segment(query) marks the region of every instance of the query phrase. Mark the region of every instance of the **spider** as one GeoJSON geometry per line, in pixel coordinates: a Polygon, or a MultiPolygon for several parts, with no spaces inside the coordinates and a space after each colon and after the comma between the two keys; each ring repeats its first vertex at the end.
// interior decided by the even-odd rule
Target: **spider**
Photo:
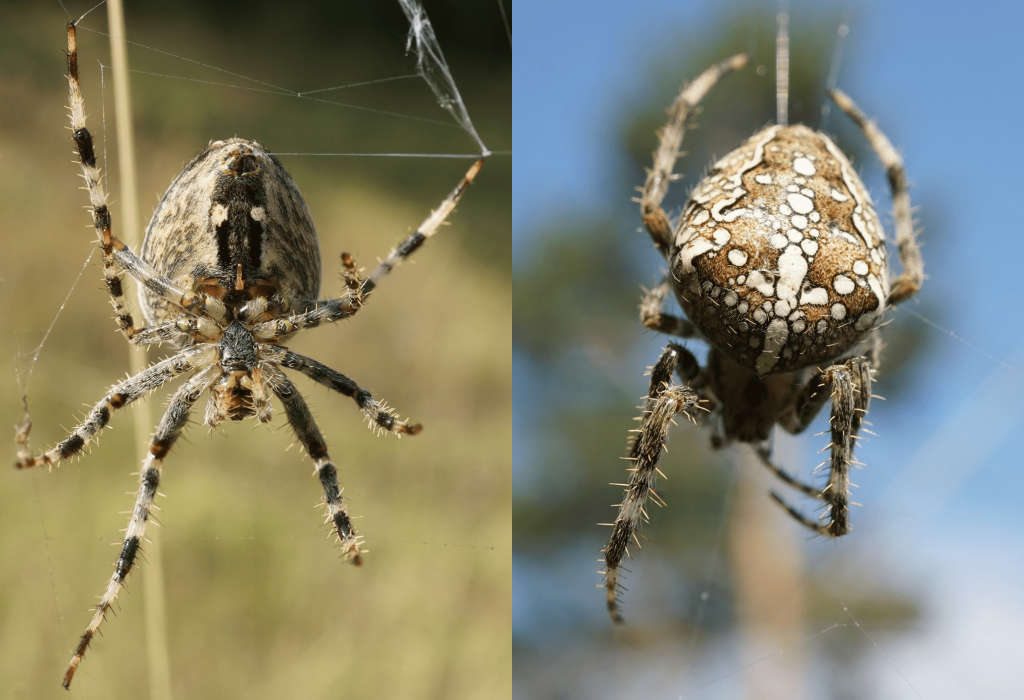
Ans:
{"type": "MultiPolygon", "coordinates": [[[[75,23],[69,23],[67,60],[72,131],[102,252],[105,280],[120,331],[131,344],[142,345],[170,341],[178,350],[176,354],[113,386],[69,436],[48,451],[33,456],[23,445],[16,467],[53,466],[80,453],[108,423],[113,413],[182,374],[189,377],[174,393],[153,437],[141,471],[141,481],[115,570],[71,659],[62,683],[67,689],[84,654],[134,565],[161,477],[162,463],[187,423],[194,404],[209,390],[204,422],[211,426],[252,416],[264,424],[272,420],[271,394],[277,397],[296,436],[315,464],[333,531],[339,539],[344,557],[359,565],[362,539],[355,531],[339,488],[336,469],[306,402],[281,369],[292,369],[354,400],[375,431],[415,436],[422,426],[397,419],[394,412],[351,379],[317,361],[289,350],[282,343],[299,331],[354,316],[383,278],[438,230],[483,165],[479,158],[439,207],[365,278],[347,252],[341,256],[345,292],[339,297],[320,301],[320,251],[311,215],[295,183],[277,159],[256,142],[238,138],[213,142],[176,177],[154,212],[139,257],[111,232],[111,218],[86,121],[78,73],[75,23]],[[137,328],[122,291],[122,272],[138,282],[145,327],[137,328]]],[[[28,423],[19,433],[19,442],[26,442],[28,423]]]]}
{"type": "Polygon", "coordinates": [[[845,94],[834,89],[829,96],[858,125],[887,172],[894,205],[895,231],[903,273],[890,284],[883,228],[868,193],[848,159],[825,134],[785,122],[784,98],[780,90],[780,123],[761,130],[715,164],[693,190],[678,220],[672,221],[661,206],[669,186],[689,115],[720,78],[745,66],[748,57],[741,54],[709,68],[683,90],[671,107],[640,200],[644,226],[669,265],[670,275],[642,299],[640,317],[645,327],[682,338],[704,338],[710,346],[705,368],[684,347],[671,342],[651,371],[650,388],[631,449],[631,477],[604,553],[607,606],[613,621],[622,622],[619,606],[620,568],[631,537],[635,539],[648,496],[661,501],[653,487],[672,416],[682,413],[696,423],[712,423],[712,445],[717,448],[734,441],[752,444],[763,464],[785,484],[825,504],[819,521],[808,518],[773,491],[770,496],[801,524],[823,536],[838,537],[849,532],[849,473],[855,442],[869,407],[873,371],[879,362],[879,322],[886,307],[903,302],[917,292],[923,279],[923,265],[914,234],[903,162],[888,139],[845,94]],[[770,434],[776,424],[794,435],[804,430],[831,398],[829,479],[824,489],[799,481],[771,462],[770,434]],[[662,313],[663,303],[671,290],[689,319],[662,313]]]}

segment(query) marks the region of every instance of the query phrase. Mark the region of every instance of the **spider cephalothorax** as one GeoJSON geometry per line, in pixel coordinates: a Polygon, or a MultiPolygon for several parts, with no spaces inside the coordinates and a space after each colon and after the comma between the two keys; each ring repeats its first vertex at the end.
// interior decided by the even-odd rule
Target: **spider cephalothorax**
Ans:
{"type": "Polygon", "coordinates": [[[640,200],[644,226],[670,266],[666,281],[648,293],[641,304],[641,320],[648,328],[686,338],[703,338],[710,346],[705,368],[683,347],[672,342],[652,369],[649,394],[630,457],[632,475],[605,551],[607,603],[613,619],[620,621],[617,602],[621,562],[644,514],[643,506],[652,489],[671,420],[678,413],[712,425],[715,447],[736,441],[753,444],[764,464],[788,485],[826,505],[821,521],[810,520],[773,492],[772,496],[799,522],[818,533],[835,537],[849,532],[849,472],[855,441],[869,407],[873,367],[877,366],[879,320],[886,308],[915,294],[923,278],[923,267],[915,240],[902,161],[890,142],[844,93],[833,91],[830,97],[859,125],[887,171],[894,202],[897,241],[904,273],[890,284],[883,228],[866,189],[846,157],[826,135],[801,125],[787,126],[780,91],[780,123],[761,130],[715,164],[694,189],[681,215],[673,222],[662,208],[688,117],[719,78],[746,65],[745,54],[711,67],[684,89],[672,107],[640,200]],[[796,480],[771,462],[770,437],[775,424],[792,433],[802,432],[831,398],[829,481],[823,489],[796,480]],[[675,296],[689,320],[661,313],[668,293],[675,296]]]}
{"type": "MultiPolygon", "coordinates": [[[[178,352],[112,387],[67,438],[46,452],[34,456],[23,443],[16,467],[51,466],[80,453],[110,420],[113,413],[181,374],[189,376],[175,392],[150,442],[149,452],[142,466],[140,486],[115,570],[63,678],[67,688],[89,645],[135,563],[159,483],[163,461],[186,426],[194,404],[208,390],[205,424],[254,417],[262,423],[272,420],[271,394],[281,402],[291,428],[315,464],[330,522],[346,558],[359,565],[362,538],[354,530],[326,444],[302,396],[282,370],[292,369],[354,400],[376,433],[417,434],[421,426],[408,424],[346,376],[314,360],[288,350],[282,343],[299,331],[353,316],[384,277],[437,231],[484,163],[478,159],[442,204],[367,277],[362,277],[350,255],[341,254],[342,275],[346,288],[341,297],[319,300],[321,258],[312,218],[298,188],[278,160],[255,142],[237,138],[211,143],[170,185],[147,229],[141,258],[114,235],[91,138],[87,128],[78,74],[75,24],[68,25],[68,72],[72,129],[103,255],[105,280],[122,334],[133,344],[173,343],[178,352]],[[126,272],[138,283],[145,327],[137,328],[124,297],[121,273],[126,272]]],[[[30,422],[19,431],[19,442],[25,443],[30,422]]]]}

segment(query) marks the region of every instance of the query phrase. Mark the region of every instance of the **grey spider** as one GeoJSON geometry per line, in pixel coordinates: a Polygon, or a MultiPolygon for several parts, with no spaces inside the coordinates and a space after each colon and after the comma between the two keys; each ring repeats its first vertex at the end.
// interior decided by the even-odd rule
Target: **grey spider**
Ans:
{"type": "MultiPolygon", "coordinates": [[[[209,390],[205,421],[209,425],[253,416],[264,424],[272,419],[271,393],[278,398],[297,437],[315,463],[330,520],[346,558],[359,565],[361,539],[355,531],[339,488],[336,468],[305,401],[281,368],[294,370],[354,400],[375,430],[414,436],[421,427],[401,420],[348,377],[314,360],[289,350],[282,343],[299,331],[354,316],[382,279],[437,231],[483,165],[479,158],[439,207],[364,279],[349,254],[342,254],[344,295],[320,301],[320,251],[312,219],[298,188],[278,160],[253,141],[237,138],[213,142],[177,176],[158,206],[147,229],[140,258],[112,233],[104,186],[97,167],[92,138],[87,128],[78,72],[75,23],[69,23],[67,63],[72,130],[102,252],[105,279],[120,330],[132,345],[172,342],[179,352],[112,387],[68,437],[46,452],[34,456],[23,443],[16,467],[52,466],[81,452],[118,410],[181,374],[191,374],[175,393],[153,436],[141,472],[141,481],[115,570],[73,655],[62,682],[66,688],[135,562],[160,480],[163,461],[187,424],[194,403],[209,390]],[[146,325],[137,329],[122,292],[122,271],[137,281],[146,325]]],[[[18,438],[27,441],[27,423],[18,438]]]]}
{"type": "Polygon", "coordinates": [[[654,484],[672,416],[681,413],[698,423],[712,423],[715,448],[734,441],[752,443],[765,466],[789,486],[825,504],[821,521],[811,520],[772,491],[772,496],[796,520],[818,534],[836,538],[849,532],[849,474],[854,445],[869,407],[873,369],[878,365],[879,322],[886,307],[903,302],[917,292],[923,279],[923,265],[914,234],[903,162],[886,136],[839,90],[829,94],[839,107],[859,126],[887,172],[894,205],[895,231],[903,273],[890,284],[883,228],[867,191],[847,158],[824,133],[785,124],[785,90],[779,90],[779,123],[761,130],[715,164],[693,190],[678,220],[672,221],[662,207],[689,116],[714,84],[723,76],[746,65],[747,56],[740,54],[708,69],[684,89],[673,104],[640,199],[643,224],[670,267],[667,280],[646,294],[641,306],[641,321],[647,328],[683,338],[702,338],[710,344],[706,368],[684,347],[671,342],[652,369],[649,392],[630,452],[631,474],[604,556],[607,605],[613,621],[622,622],[618,602],[622,561],[642,519],[647,496],[658,499],[654,484]],[[823,489],[799,481],[771,462],[770,434],[776,424],[793,434],[802,432],[831,398],[829,479],[823,489]],[[671,291],[689,319],[662,313],[663,303],[671,291]]]}

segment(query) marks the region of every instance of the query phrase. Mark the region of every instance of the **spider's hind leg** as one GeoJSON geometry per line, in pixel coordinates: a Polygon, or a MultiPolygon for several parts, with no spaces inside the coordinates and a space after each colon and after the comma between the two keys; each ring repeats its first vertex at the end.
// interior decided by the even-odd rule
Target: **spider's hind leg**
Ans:
{"type": "Polygon", "coordinates": [[[689,352],[675,344],[670,344],[652,370],[649,395],[643,411],[641,426],[636,432],[629,458],[632,475],[623,497],[610,539],[604,551],[606,567],[605,584],[609,614],[615,622],[622,622],[617,599],[621,588],[620,570],[623,557],[628,555],[627,548],[631,538],[635,539],[641,520],[646,518],[644,507],[649,495],[660,501],[654,487],[660,458],[665,446],[668,430],[674,416],[696,407],[699,399],[697,393],[690,388],[671,384],[672,374],[682,358],[693,359],[689,352]]]}
{"type": "Polygon", "coordinates": [[[471,185],[484,163],[484,158],[480,158],[473,163],[458,184],[434,211],[425,219],[417,230],[411,234],[389,254],[387,258],[378,265],[362,285],[362,293],[367,296],[391,270],[420,248],[426,240],[434,234],[451,213],[467,188],[471,185]]]}
{"type": "Polygon", "coordinates": [[[823,387],[831,387],[830,448],[829,480],[824,489],[819,490],[792,477],[774,465],[760,449],[759,454],[767,467],[783,481],[807,495],[825,502],[827,509],[821,518],[824,522],[812,520],[790,505],[776,492],[771,492],[771,497],[799,522],[815,532],[831,537],[840,537],[850,531],[849,512],[850,479],[848,474],[853,461],[854,445],[868,409],[871,395],[871,363],[865,356],[848,359],[843,365],[833,365],[822,372],[821,380],[823,387]]]}
{"type": "Polygon", "coordinates": [[[212,365],[194,375],[176,391],[150,443],[149,453],[142,465],[139,490],[114,572],[95,610],[92,618],[81,638],[69,663],[62,685],[67,689],[90,643],[117,597],[126,577],[135,564],[160,480],[163,460],[180,435],[188,420],[193,404],[212,382],[219,376],[220,366],[212,365]]]}

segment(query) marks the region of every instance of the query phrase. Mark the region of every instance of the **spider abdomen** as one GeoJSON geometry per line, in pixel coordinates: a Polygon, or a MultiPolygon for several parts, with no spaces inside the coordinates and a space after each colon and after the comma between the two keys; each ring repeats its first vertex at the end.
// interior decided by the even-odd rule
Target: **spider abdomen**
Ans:
{"type": "Polygon", "coordinates": [[[836,357],[865,337],[883,312],[889,292],[884,233],[867,190],[842,152],[824,135],[803,126],[772,126],[763,130],[715,164],[709,174],[696,186],[676,227],[671,257],[676,293],[683,308],[712,344],[759,375],[791,371],[836,357]]]}
{"type": "MultiPolygon", "coordinates": [[[[256,142],[235,138],[213,142],[184,169],[170,186],[155,211],[146,233],[141,256],[161,274],[187,290],[201,292],[224,301],[229,307],[238,307],[256,296],[269,297],[275,293],[305,299],[316,299],[320,285],[320,251],[312,217],[297,186],[279,161],[256,142]]],[[[142,288],[140,295],[147,324],[171,319],[178,311],[150,290],[142,288]]]]}

